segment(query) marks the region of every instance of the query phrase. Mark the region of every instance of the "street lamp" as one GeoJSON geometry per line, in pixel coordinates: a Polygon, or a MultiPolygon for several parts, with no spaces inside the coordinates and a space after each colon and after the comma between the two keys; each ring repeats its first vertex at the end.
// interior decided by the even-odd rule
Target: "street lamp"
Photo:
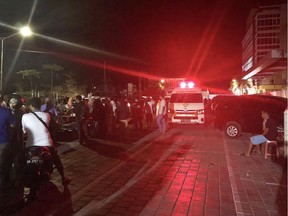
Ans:
{"type": "Polygon", "coordinates": [[[24,37],[26,37],[32,35],[32,33],[29,27],[27,26],[24,27],[19,30],[19,32],[17,32],[11,35],[4,37],[0,37],[1,43],[1,60],[0,77],[0,90],[3,90],[3,67],[4,59],[3,55],[4,43],[5,40],[14,36],[18,34],[20,34],[24,37]]]}

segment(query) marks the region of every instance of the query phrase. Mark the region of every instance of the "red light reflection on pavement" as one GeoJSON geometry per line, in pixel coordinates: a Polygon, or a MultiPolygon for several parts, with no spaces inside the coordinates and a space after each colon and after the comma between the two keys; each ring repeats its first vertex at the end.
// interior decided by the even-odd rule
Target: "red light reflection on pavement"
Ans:
{"type": "Polygon", "coordinates": [[[155,213],[151,210],[157,210],[156,215],[203,215],[204,209],[204,205],[206,198],[206,191],[207,185],[203,179],[207,179],[208,168],[200,171],[200,161],[191,151],[191,146],[187,145],[182,145],[167,157],[165,164],[163,164],[157,169],[161,169],[165,166],[163,170],[167,171],[157,189],[149,201],[143,209],[142,213],[155,213]]]}

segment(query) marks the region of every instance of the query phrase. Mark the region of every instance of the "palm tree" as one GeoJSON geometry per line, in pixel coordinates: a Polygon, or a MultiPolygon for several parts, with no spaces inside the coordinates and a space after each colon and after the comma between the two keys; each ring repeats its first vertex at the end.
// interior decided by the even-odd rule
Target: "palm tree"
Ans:
{"type": "Polygon", "coordinates": [[[40,78],[40,76],[41,72],[34,70],[36,69],[32,69],[28,70],[29,69],[25,70],[22,70],[17,72],[17,74],[21,74],[23,79],[29,79],[30,83],[30,89],[33,96],[34,89],[35,91],[36,89],[36,83],[34,86],[33,79],[34,78],[40,78]]]}
{"type": "Polygon", "coordinates": [[[56,64],[46,64],[42,65],[42,68],[45,70],[50,70],[51,74],[51,98],[53,102],[55,102],[54,87],[54,72],[56,72],[63,71],[64,69],[64,68],[56,64]]]}

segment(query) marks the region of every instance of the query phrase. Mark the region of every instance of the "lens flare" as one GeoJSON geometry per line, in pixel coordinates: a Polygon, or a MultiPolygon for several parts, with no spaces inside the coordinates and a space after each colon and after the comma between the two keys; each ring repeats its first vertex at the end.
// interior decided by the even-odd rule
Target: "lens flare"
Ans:
{"type": "Polygon", "coordinates": [[[215,10],[213,15],[211,16],[209,24],[207,26],[198,48],[193,56],[190,64],[187,71],[186,76],[186,77],[193,76],[191,77],[196,77],[199,72],[201,68],[205,58],[206,58],[209,51],[219,30],[223,20],[226,14],[228,7],[223,7],[219,4],[218,6],[219,8],[215,10]],[[223,11],[224,8],[226,11],[223,11]]]}
{"type": "Polygon", "coordinates": [[[131,70],[120,67],[107,64],[104,65],[104,63],[95,61],[93,60],[89,60],[74,56],[62,54],[56,54],[62,58],[75,62],[77,62],[87,66],[90,66],[98,68],[104,68],[107,70],[132,76],[136,77],[145,78],[153,80],[157,80],[161,79],[161,77],[149,74],[149,73],[141,71],[131,70]]]}

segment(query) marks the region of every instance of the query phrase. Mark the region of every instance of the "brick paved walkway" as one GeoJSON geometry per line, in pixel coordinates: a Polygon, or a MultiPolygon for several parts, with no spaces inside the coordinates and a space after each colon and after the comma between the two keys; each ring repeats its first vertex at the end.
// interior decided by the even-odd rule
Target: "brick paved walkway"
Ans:
{"type": "Polygon", "coordinates": [[[68,176],[73,179],[71,184],[65,190],[60,184],[60,180],[57,172],[53,173],[52,183],[43,186],[39,195],[39,199],[19,211],[14,215],[121,215],[164,216],[171,215],[212,216],[253,215],[266,216],[286,215],[287,201],[287,191],[286,170],[283,170],[283,161],[272,158],[265,160],[263,155],[254,154],[249,158],[239,155],[246,150],[249,136],[245,135],[239,139],[233,140],[224,137],[221,132],[209,127],[205,128],[195,126],[171,129],[164,135],[160,135],[157,129],[137,142],[132,138],[122,142],[93,139],[88,147],[80,146],[76,142],[64,143],[58,147],[68,176]]]}

